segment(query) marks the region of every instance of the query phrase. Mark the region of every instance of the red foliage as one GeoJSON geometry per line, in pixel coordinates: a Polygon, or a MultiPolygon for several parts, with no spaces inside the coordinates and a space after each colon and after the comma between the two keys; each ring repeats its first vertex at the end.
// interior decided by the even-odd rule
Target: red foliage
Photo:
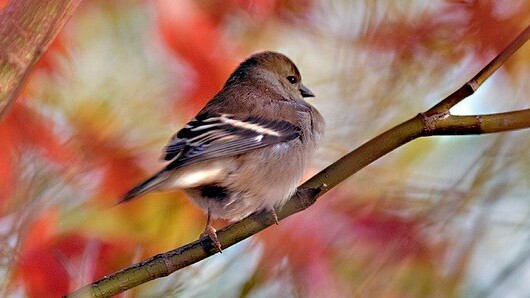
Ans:
{"type": "Polygon", "coordinates": [[[0,209],[3,209],[7,200],[13,192],[17,179],[17,167],[18,163],[15,159],[31,150],[39,154],[47,160],[65,165],[72,161],[73,153],[53,131],[53,121],[43,116],[19,99],[10,108],[6,117],[0,124],[0,147],[4,153],[0,155],[0,183],[0,209]]]}
{"type": "Polygon", "coordinates": [[[301,14],[311,7],[312,0],[292,0],[288,1],[268,0],[251,1],[245,0],[215,1],[201,2],[189,0],[157,0],[158,26],[163,40],[169,49],[177,56],[185,60],[189,65],[194,76],[194,83],[185,97],[185,103],[179,102],[175,108],[181,111],[183,105],[189,107],[186,111],[191,118],[223,85],[230,74],[243,57],[237,48],[237,41],[233,42],[223,39],[224,32],[223,21],[227,15],[234,14],[241,11],[251,14],[253,21],[291,14],[301,14]]]}
{"type": "Polygon", "coordinates": [[[335,205],[326,202],[322,202],[313,207],[282,222],[277,226],[258,234],[259,238],[264,238],[265,251],[259,268],[265,268],[269,272],[275,272],[277,264],[287,259],[291,269],[303,284],[305,289],[312,294],[333,289],[340,290],[340,284],[337,278],[336,265],[332,261],[345,258],[345,262],[362,267],[366,264],[373,264],[381,261],[388,265],[397,265],[406,260],[412,260],[418,263],[433,264],[432,256],[437,254],[431,252],[439,247],[432,246],[421,231],[422,222],[421,218],[406,218],[387,212],[371,205],[362,205],[352,206],[343,202],[335,205]]]}
{"type": "Polygon", "coordinates": [[[494,55],[498,53],[521,31],[522,26],[526,25],[530,17],[530,3],[519,3],[519,7],[514,9],[515,4],[511,2],[507,2],[492,0],[473,0],[471,1],[452,1],[442,13],[451,16],[456,15],[461,17],[457,19],[453,29],[458,42],[462,42],[471,43],[475,49],[475,53],[479,59],[489,59],[494,55]]]}
{"type": "Polygon", "coordinates": [[[334,296],[330,289],[338,290],[340,284],[333,276],[333,268],[330,262],[331,258],[336,252],[336,241],[344,229],[343,220],[337,220],[337,215],[322,205],[317,205],[284,221],[280,222],[279,225],[259,233],[258,237],[264,239],[265,251],[259,268],[263,268],[272,275],[278,270],[277,265],[287,258],[289,266],[297,278],[308,292],[316,295],[320,290],[330,296],[334,296]]]}
{"type": "Polygon", "coordinates": [[[272,18],[280,18],[284,20],[288,20],[295,15],[299,18],[303,18],[313,5],[313,0],[241,0],[228,0],[226,1],[220,0],[208,1],[206,9],[212,13],[218,20],[222,20],[224,16],[242,11],[250,15],[254,22],[264,20],[269,20],[272,18]]]}
{"type": "Polygon", "coordinates": [[[77,233],[58,234],[56,230],[56,217],[54,212],[50,212],[34,224],[27,236],[16,269],[16,276],[22,282],[27,293],[31,297],[60,297],[84,283],[95,280],[128,264],[132,258],[132,244],[127,241],[105,241],[98,239],[92,239],[77,233]]]}
{"type": "MultiPolygon", "coordinates": [[[[200,8],[195,1],[183,0],[178,1],[168,0],[159,0],[158,5],[158,24],[163,39],[169,49],[189,63],[196,76],[195,83],[186,99],[187,110],[190,116],[196,113],[222,86],[239,59],[230,45],[222,40],[222,32],[218,25],[215,16],[200,8]]],[[[177,109],[181,110],[183,103],[179,101],[177,109]]]]}
{"type": "Polygon", "coordinates": [[[129,189],[143,178],[145,178],[145,173],[140,167],[138,158],[129,149],[125,147],[123,139],[118,136],[105,134],[105,127],[98,126],[98,123],[86,122],[76,124],[76,134],[75,138],[79,151],[83,153],[84,161],[89,164],[91,169],[97,169],[102,174],[101,183],[97,189],[98,191],[97,197],[105,199],[110,199],[114,202],[129,189]]]}
{"type": "Polygon", "coordinates": [[[17,174],[13,171],[14,167],[13,155],[9,148],[11,144],[8,139],[9,133],[7,129],[6,130],[3,125],[0,128],[0,148],[3,148],[4,153],[0,155],[0,177],[2,177],[0,180],[0,210],[4,210],[7,202],[13,192],[15,188],[17,174]]]}
{"type": "Polygon", "coordinates": [[[530,17],[530,3],[520,3],[518,9],[513,9],[514,3],[491,0],[473,0],[469,1],[449,1],[443,10],[421,14],[414,17],[413,22],[402,17],[398,20],[386,20],[373,29],[366,33],[362,40],[374,49],[385,51],[392,51],[412,58],[424,48],[437,48],[441,50],[450,49],[449,53],[458,57],[472,49],[472,54],[481,61],[491,59],[493,55],[500,52],[522,29],[530,17]]]}
{"type": "Polygon", "coordinates": [[[381,51],[389,51],[408,56],[412,56],[422,48],[433,44],[437,37],[440,24],[436,21],[433,21],[433,16],[424,14],[416,17],[414,22],[408,22],[405,20],[387,20],[376,27],[370,27],[372,29],[365,33],[361,40],[368,44],[373,49],[381,51]]]}
{"type": "Polygon", "coordinates": [[[388,261],[399,262],[404,259],[411,258],[419,260],[424,260],[429,257],[428,251],[429,249],[428,243],[420,231],[421,221],[417,218],[407,218],[376,209],[370,208],[360,208],[356,210],[347,210],[351,219],[349,222],[350,228],[350,239],[354,240],[360,240],[364,245],[368,245],[375,255],[386,256],[388,261]]]}

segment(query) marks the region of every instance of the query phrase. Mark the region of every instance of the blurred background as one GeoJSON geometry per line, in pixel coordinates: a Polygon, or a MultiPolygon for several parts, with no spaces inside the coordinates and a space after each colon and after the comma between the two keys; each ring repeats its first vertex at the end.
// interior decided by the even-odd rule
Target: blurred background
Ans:
{"type": "MultiPolygon", "coordinates": [[[[180,191],[151,194],[127,204],[114,206],[121,194],[163,166],[159,154],[171,135],[193,116],[220,87],[239,62],[257,51],[274,50],[287,54],[300,68],[306,85],[318,96],[312,101],[327,121],[326,136],[306,178],[381,132],[425,110],[466,82],[530,23],[529,1],[467,0],[463,1],[187,0],[85,0],[32,73],[31,78],[0,128],[0,296],[57,297],[127,266],[197,239],[207,219],[180,191]]],[[[482,136],[433,137],[416,140],[379,159],[325,195],[312,207],[223,252],[186,269],[128,291],[125,297],[241,297],[455,297],[530,297],[530,130],[482,136]]],[[[494,113],[530,107],[530,44],[525,45],[473,96],[451,110],[456,114],[494,113]]]]}

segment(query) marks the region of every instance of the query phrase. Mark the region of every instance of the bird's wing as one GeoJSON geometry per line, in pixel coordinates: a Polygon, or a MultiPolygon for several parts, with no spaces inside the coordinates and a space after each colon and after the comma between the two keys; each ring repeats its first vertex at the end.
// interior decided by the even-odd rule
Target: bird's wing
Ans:
{"type": "Polygon", "coordinates": [[[165,149],[164,160],[174,160],[168,167],[175,168],[183,166],[188,164],[221,157],[239,155],[255,149],[293,140],[300,136],[300,128],[286,121],[280,120],[270,120],[253,117],[238,118],[227,114],[201,114],[192,120],[182,129],[175,134],[165,149]]]}

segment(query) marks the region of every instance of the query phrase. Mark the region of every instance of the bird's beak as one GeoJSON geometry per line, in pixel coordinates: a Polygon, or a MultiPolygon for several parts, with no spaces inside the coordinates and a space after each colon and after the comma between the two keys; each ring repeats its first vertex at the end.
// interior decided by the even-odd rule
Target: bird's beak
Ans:
{"type": "Polygon", "coordinates": [[[299,90],[303,98],[304,97],[315,97],[314,93],[307,88],[307,87],[302,84],[301,85],[299,90]]]}

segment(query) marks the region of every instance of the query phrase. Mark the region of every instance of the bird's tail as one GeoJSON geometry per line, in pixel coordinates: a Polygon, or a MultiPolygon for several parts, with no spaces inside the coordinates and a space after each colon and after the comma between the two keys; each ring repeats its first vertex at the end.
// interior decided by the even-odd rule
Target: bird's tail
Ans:
{"type": "Polygon", "coordinates": [[[161,188],[162,184],[167,181],[170,175],[169,176],[166,170],[162,170],[127,192],[126,194],[122,196],[118,203],[119,204],[131,200],[148,192],[155,191],[161,188]]]}

